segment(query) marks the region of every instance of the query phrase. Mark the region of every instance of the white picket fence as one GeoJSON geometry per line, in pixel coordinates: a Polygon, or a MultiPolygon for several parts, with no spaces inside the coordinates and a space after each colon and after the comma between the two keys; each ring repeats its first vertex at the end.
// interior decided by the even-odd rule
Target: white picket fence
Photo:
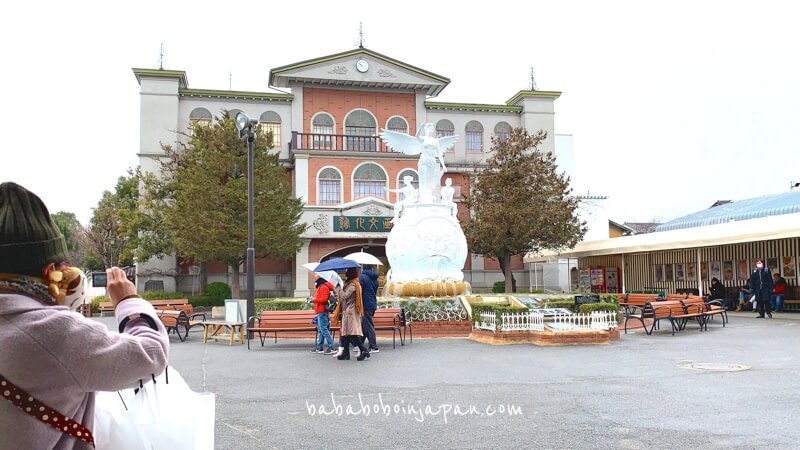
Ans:
{"type": "Polygon", "coordinates": [[[555,315],[552,322],[548,323],[548,327],[556,331],[591,330],[605,330],[617,328],[617,315],[615,312],[603,311],[594,311],[586,314],[555,315]]]}
{"type": "Polygon", "coordinates": [[[492,331],[496,331],[496,314],[493,312],[481,312],[480,315],[480,321],[475,323],[475,327],[481,329],[492,331]]]}
{"type": "Polygon", "coordinates": [[[501,329],[503,331],[544,331],[544,317],[541,313],[531,312],[523,312],[521,313],[502,313],[501,316],[502,320],[501,329]]]}
{"type": "MultiPolygon", "coordinates": [[[[536,312],[515,312],[501,313],[499,329],[503,331],[544,331],[545,324],[554,331],[593,330],[605,330],[617,328],[617,316],[616,312],[596,311],[586,314],[554,315],[552,322],[545,323],[543,314],[536,312]]],[[[479,321],[475,323],[476,328],[492,331],[498,331],[497,315],[493,312],[481,312],[479,321]]]]}

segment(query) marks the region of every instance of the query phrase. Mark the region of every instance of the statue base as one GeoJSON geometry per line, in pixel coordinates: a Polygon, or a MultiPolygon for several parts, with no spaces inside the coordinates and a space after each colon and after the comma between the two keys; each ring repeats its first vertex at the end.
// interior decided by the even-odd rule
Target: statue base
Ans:
{"type": "Polygon", "coordinates": [[[396,282],[388,281],[384,287],[383,296],[388,298],[401,297],[416,297],[420,298],[435,297],[451,297],[470,294],[471,288],[469,282],[463,281],[426,281],[396,282]]]}

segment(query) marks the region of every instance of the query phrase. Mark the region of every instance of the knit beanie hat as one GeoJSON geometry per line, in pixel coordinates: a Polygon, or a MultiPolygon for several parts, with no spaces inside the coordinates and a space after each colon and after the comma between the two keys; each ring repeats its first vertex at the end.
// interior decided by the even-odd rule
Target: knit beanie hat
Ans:
{"type": "Polygon", "coordinates": [[[63,262],[69,258],[65,239],[53,221],[46,207],[39,197],[18,184],[11,182],[0,183],[0,273],[8,273],[41,277],[43,266],[49,263],[63,262]]]}

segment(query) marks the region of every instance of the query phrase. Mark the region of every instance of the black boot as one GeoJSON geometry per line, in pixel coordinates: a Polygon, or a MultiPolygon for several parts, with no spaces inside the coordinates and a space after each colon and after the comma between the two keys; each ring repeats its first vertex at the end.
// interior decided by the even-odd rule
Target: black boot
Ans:
{"type": "Polygon", "coordinates": [[[338,361],[339,360],[350,360],[350,348],[349,344],[345,346],[343,351],[341,355],[337,356],[338,361]]]}
{"type": "Polygon", "coordinates": [[[356,358],[358,361],[362,361],[365,359],[369,358],[370,356],[369,350],[364,346],[363,345],[359,345],[360,355],[356,358]]]}

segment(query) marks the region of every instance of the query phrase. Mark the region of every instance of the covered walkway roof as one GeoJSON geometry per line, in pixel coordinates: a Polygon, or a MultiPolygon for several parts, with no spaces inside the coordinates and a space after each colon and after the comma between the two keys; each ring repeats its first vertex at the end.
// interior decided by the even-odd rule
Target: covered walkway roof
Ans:
{"type": "Polygon", "coordinates": [[[727,203],[704,210],[696,212],[660,225],[656,228],[656,232],[699,227],[737,221],[741,221],[772,216],[800,213],[800,190],[769,195],[727,203]]]}
{"type": "Polygon", "coordinates": [[[659,232],[578,243],[572,250],[559,253],[545,252],[538,254],[529,253],[524,257],[524,262],[539,262],[565,258],[577,258],[595,256],[624,254],[714,246],[768,240],[800,237],[800,212],[795,212],[747,220],[735,221],[693,228],[685,228],[659,232]]]}

